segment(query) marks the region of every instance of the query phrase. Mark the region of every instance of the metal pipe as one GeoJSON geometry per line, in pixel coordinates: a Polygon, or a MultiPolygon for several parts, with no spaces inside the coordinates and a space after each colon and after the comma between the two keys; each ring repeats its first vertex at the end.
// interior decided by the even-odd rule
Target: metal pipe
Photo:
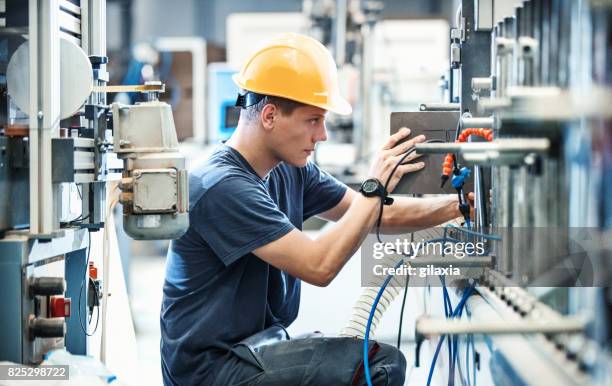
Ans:
{"type": "Polygon", "coordinates": [[[371,116],[371,103],[370,98],[371,94],[372,74],[373,42],[373,23],[366,22],[361,27],[362,41],[360,79],[360,97],[361,103],[360,108],[361,112],[360,117],[360,123],[357,130],[354,131],[354,141],[357,152],[356,156],[359,160],[368,153],[368,148],[370,140],[371,116]]]}
{"type": "Polygon", "coordinates": [[[335,34],[335,57],[336,63],[339,67],[345,63],[346,41],[346,34],[347,12],[347,0],[337,0],[336,3],[335,34]]]}
{"type": "Polygon", "coordinates": [[[427,316],[420,316],[416,322],[416,331],[424,335],[451,335],[474,334],[500,335],[503,334],[531,334],[542,333],[547,334],[570,333],[575,333],[582,332],[585,327],[584,321],[578,319],[566,317],[558,320],[528,320],[522,319],[514,320],[492,321],[474,321],[455,319],[435,318],[427,316]]]}
{"type": "Polygon", "coordinates": [[[469,128],[489,128],[493,129],[496,128],[496,124],[494,116],[486,117],[475,117],[461,116],[461,125],[462,129],[469,128]]]}
{"type": "Polygon", "coordinates": [[[31,234],[50,235],[56,226],[55,215],[55,206],[52,179],[52,157],[51,140],[59,133],[60,113],[60,71],[59,4],[58,0],[29,0],[29,34],[30,38],[29,53],[29,67],[30,106],[29,110],[30,126],[29,138],[30,144],[30,229],[31,234]]]}
{"type": "Polygon", "coordinates": [[[477,166],[474,169],[475,204],[476,216],[476,223],[477,229],[482,229],[488,225],[487,218],[487,205],[488,189],[486,189],[484,176],[482,168],[483,167],[477,166]]]}
{"type": "Polygon", "coordinates": [[[460,109],[460,104],[458,103],[440,103],[432,102],[430,103],[422,103],[419,108],[420,111],[459,111],[460,109]]]}
{"type": "Polygon", "coordinates": [[[478,142],[456,143],[452,142],[442,143],[421,143],[415,144],[416,151],[421,154],[439,154],[453,152],[465,153],[466,152],[493,151],[506,152],[521,151],[527,154],[532,153],[536,153],[547,152],[550,147],[550,140],[543,138],[536,138],[532,139],[522,138],[515,138],[511,139],[499,139],[492,142],[478,142]]]}

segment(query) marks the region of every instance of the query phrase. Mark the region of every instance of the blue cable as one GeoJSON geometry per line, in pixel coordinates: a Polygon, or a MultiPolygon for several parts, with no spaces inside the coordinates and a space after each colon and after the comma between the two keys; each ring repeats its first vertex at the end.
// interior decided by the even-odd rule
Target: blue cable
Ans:
{"type": "MultiPolygon", "coordinates": [[[[369,348],[369,336],[371,325],[377,306],[382,295],[386,287],[392,278],[392,275],[388,275],[379,290],[372,306],[368,320],[367,324],[364,338],[363,351],[363,358],[365,375],[366,381],[368,386],[372,386],[371,375],[370,375],[368,354],[369,348]]],[[[403,258],[395,267],[395,269],[399,268],[403,263],[403,258]]]]}
{"type": "Polygon", "coordinates": [[[476,386],[476,354],[474,344],[474,337],[471,333],[470,338],[472,339],[470,339],[472,355],[473,362],[472,366],[473,374],[473,386],[476,386]]]}
{"type": "MultiPolygon", "coordinates": [[[[448,291],[445,282],[444,276],[440,275],[440,279],[442,286],[443,299],[445,308],[445,315],[447,319],[451,317],[453,313],[452,305],[448,291]]],[[[453,348],[454,350],[453,344],[454,342],[449,338],[447,342],[448,354],[449,358],[452,358],[453,348]]],[[[449,377],[451,376],[450,367],[449,368],[449,377]]]]}
{"type": "MultiPolygon", "coordinates": [[[[388,275],[379,290],[370,311],[364,338],[363,351],[363,357],[365,377],[368,386],[372,386],[368,355],[369,347],[369,335],[375,311],[385,289],[392,278],[392,275],[388,275]]],[[[450,309],[450,314],[452,317],[456,316],[457,310],[463,308],[463,306],[468,297],[472,287],[469,287],[464,293],[463,298],[461,299],[454,313],[450,302],[450,298],[447,291],[445,297],[445,302],[448,301],[450,309]]],[[[427,385],[430,384],[433,373],[433,369],[435,366],[435,362],[439,353],[441,345],[444,339],[445,335],[443,335],[439,343],[434,356],[434,360],[431,367],[427,385]]],[[[428,243],[440,241],[460,242],[458,240],[446,237],[441,239],[434,239],[429,241],[428,243]]],[[[402,258],[395,267],[397,270],[404,262],[402,258]]],[[[447,289],[444,285],[443,289],[447,289]]]]}
{"type": "MultiPolygon", "coordinates": [[[[452,356],[449,356],[449,359],[453,358],[450,362],[449,371],[450,376],[449,383],[454,386],[455,373],[455,369],[457,360],[458,350],[458,335],[455,335],[452,340],[452,345],[453,349],[452,356]]],[[[458,317],[461,318],[463,309],[463,307],[459,309],[458,310],[458,317]]],[[[449,339],[449,343],[451,341],[450,337],[449,339]]]]}
{"type": "MultiPolygon", "coordinates": [[[[474,334],[468,334],[466,340],[466,357],[465,355],[466,363],[466,369],[467,385],[469,386],[473,385],[470,376],[469,360],[470,348],[472,351],[472,359],[473,381],[475,386],[476,380],[476,368],[475,359],[474,338],[474,334]]],[[[470,319],[471,315],[470,310],[466,308],[466,314],[470,319]]]]}
{"type": "MultiPolygon", "coordinates": [[[[437,360],[441,347],[446,335],[442,335],[440,339],[436,348],[430,369],[427,382],[427,386],[431,385],[431,381],[433,376],[433,372],[435,368],[435,364],[437,360]]],[[[471,293],[473,286],[469,286],[465,291],[460,301],[454,311],[452,317],[458,316],[460,310],[462,310],[467,300],[471,293]]]]}
{"type": "Polygon", "coordinates": [[[468,334],[466,338],[466,344],[465,359],[466,363],[465,365],[466,369],[467,385],[470,386],[476,386],[476,371],[475,356],[474,339],[473,334],[468,334]],[[470,374],[470,361],[472,364],[472,377],[470,374]],[[470,349],[472,354],[471,362],[470,360],[470,349]]]}

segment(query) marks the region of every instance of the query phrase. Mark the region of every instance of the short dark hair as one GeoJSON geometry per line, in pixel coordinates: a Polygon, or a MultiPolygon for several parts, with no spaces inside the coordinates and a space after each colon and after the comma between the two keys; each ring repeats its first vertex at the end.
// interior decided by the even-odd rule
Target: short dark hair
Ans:
{"type": "Polygon", "coordinates": [[[262,99],[257,103],[242,109],[240,116],[245,117],[248,121],[252,121],[257,119],[259,115],[262,111],[265,105],[269,104],[273,104],[280,110],[283,115],[287,116],[292,114],[294,110],[300,107],[307,106],[303,103],[280,97],[264,95],[262,99]]]}

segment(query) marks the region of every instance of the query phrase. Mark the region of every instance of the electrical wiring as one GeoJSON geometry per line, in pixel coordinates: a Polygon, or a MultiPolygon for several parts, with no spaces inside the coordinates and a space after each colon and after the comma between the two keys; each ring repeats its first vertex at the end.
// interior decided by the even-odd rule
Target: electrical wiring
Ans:
{"type": "MultiPolygon", "coordinates": [[[[83,323],[81,312],[82,296],[85,283],[88,278],[87,272],[89,264],[91,248],[91,234],[92,233],[88,232],[88,239],[87,256],[85,266],[85,270],[79,291],[77,311],[78,316],[79,324],[83,332],[87,336],[93,336],[97,330],[100,316],[99,307],[96,307],[96,323],[93,332],[88,332],[86,327],[83,323]]],[[[98,296],[97,287],[93,286],[95,292],[94,296],[98,296]]],[[[85,324],[90,324],[91,320],[90,318],[90,322],[85,324]]]]}
{"type": "MultiPolygon", "coordinates": [[[[474,334],[468,334],[466,338],[466,358],[465,356],[466,364],[466,369],[467,385],[472,386],[472,381],[474,386],[476,386],[476,354],[474,344],[474,334]],[[470,360],[469,361],[470,348],[471,350],[472,356],[471,360],[472,364],[472,376],[470,379],[470,370],[469,366],[470,360]]],[[[470,311],[466,307],[466,316],[471,317],[470,311]]]]}
{"type": "Polygon", "coordinates": [[[476,385],[476,373],[475,356],[474,343],[473,334],[468,334],[466,340],[465,361],[467,384],[468,386],[472,386],[472,380],[474,385],[476,385]],[[472,365],[473,377],[470,376],[470,349],[472,353],[472,365]]]}
{"type": "MultiPolygon", "coordinates": [[[[390,274],[381,287],[373,304],[369,316],[364,338],[364,348],[363,359],[365,372],[365,376],[368,386],[371,386],[371,378],[369,368],[368,352],[369,340],[369,335],[372,322],[377,306],[381,296],[392,277],[390,274]]],[[[407,157],[416,151],[416,147],[410,147],[402,156],[391,171],[384,185],[384,191],[388,191],[388,187],[393,176],[401,164],[402,166],[407,157]]],[[[379,210],[375,226],[376,230],[376,237],[378,242],[382,243],[380,232],[384,207],[384,197],[381,197],[380,201],[379,210]]],[[[397,345],[399,350],[401,339],[401,327],[408,283],[408,277],[405,284],[405,289],[400,318],[400,324],[398,334],[398,340],[397,345]]],[[[443,143],[444,141],[434,139],[425,141],[427,143],[443,143]]],[[[403,259],[396,265],[396,269],[403,264],[403,259]]],[[[450,298],[448,301],[450,307],[450,298]]]]}
{"type": "Polygon", "coordinates": [[[397,349],[400,350],[401,343],[402,329],[404,312],[407,295],[409,281],[409,277],[407,274],[405,282],[404,291],[401,308],[400,312],[400,316],[398,330],[397,345],[397,349]]]}
{"type": "MultiPolygon", "coordinates": [[[[453,313],[452,305],[448,291],[445,283],[445,279],[443,275],[440,275],[439,277],[442,287],[443,302],[444,304],[445,316],[447,319],[451,317],[453,313]]],[[[452,356],[453,350],[453,342],[449,338],[447,342],[448,354],[449,358],[453,357],[452,356]]],[[[449,369],[449,378],[450,376],[450,367],[449,369]]]]}
{"type": "MultiPolygon", "coordinates": [[[[453,346],[452,355],[448,357],[450,358],[449,375],[449,381],[450,385],[454,385],[455,375],[455,370],[457,361],[458,349],[458,336],[456,335],[452,337],[452,348],[453,346]]],[[[461,318],[463,309],[463,307],[458,310],[458,317],[461,318]]],[[[449,341],[451,340],[449,337],[449,341]]]]}
{"type": "MultiPolygon", "coordinates": [[[[368,357],[369,345],[369,338],[371,327],[376,310],[381,297],[385,290],[388,284],[391,280],[393,276],[389,274],[381,286],[371,307],[366,327],[364,339],[363,350],[363,361],[364,365],[366,382],[370,386],[372,385],[371,381],[371,377],[369,369],[369,361],[368,357]]],[[[446,292],[446,296],[448,297],[448,302],[449,312],[453,313],[452,312],[452,307],[450,303],[450,298],[446,292]]],[[[399,268],[404,262],[403,258],[396,264],[395,269],[399,268]]],[[[398,347],[400,343],[401,339],[402,338],[398,338],[398,347]]],[[[406,286],[408,285],[408,281],[406,281],[406,286]]],[[[405,300],[406,293],[405,291],[404,296],[405,300]]],[[[401,313],[403,316],[403,309],[401,313]]],[[[460,301],[460,305],[462,304],[460,301]]],[[[400,324],[401,327],[401,321],[400,324]]]]}
{"type": "Polygon", "coordinates": [[[474,338],[473,334],[469,334],[470,339],[470,343],[472,356],[472,363],[473,379],[472,377],[473,382],[473,386],[476,386],[476,353],[474,343],[474,338]]]}
{"type": "MultiPolygon", "coordinates": [[[[435,350],[434,355],[428,376],[427,386],[430,386],[434,371],[436,362],[439,355],[440,350],[446,336],[447,335],[442,335],[435,350]]],[[[473,289],[473,285],[472,285],[466,289],[460,301],[454,311],[452,317],[458,316],[460,310],[462,310],[465,304],[473,289]]]]}
{"type": "Polygon", "coordinates": [[[472,382],[471,383],[470,376],[470,336],[473,334],[469,334],[466,339],[465,346],[465,375],[467,378],[467,382],[468,386],[470,386],[472,382]]]}
{"type": "MultiPolygon", "coordinates": [[[[74,219],[70,220],[67,222],[62,222],[62,224],[66,224],[70,226],[77,224],[77,225],[81,223],[83,221],[89,218],[90,217],[89,213],[87,216],[83,217],[83,213],[82,213],[74,219]]],[[[81,190],[79,188],[78,184],[75,184],[80,198],[82,200],[83,198],[81,190]]]]}
{"type": "MultiPolygon", "coordinates": [[[[490,143],[493,139],[493,130],[489,129],[479,128],[465,128],[463,131],[459,132],[459,125],[458,123],[455,142],[460,143],[467,142],[468,138],[473,135],[481,137],[490,143]]],[[[457,161],[456,162],[457,157],[452,153],[448,153],[444,159],[441,177],[441,187],[443,187],[450,177],[453,172],[457,173],[458,168],[457,161]]]]}
{"type": "MultiPolygon", "coordinates": [[[[454,337],[451,341],[450,337],[447,342],[448,348],[448,352],[449,358],[452,358],[451,366],[449,366],[449,379],[453,381],[452,383],[454,384],[454,374],[455,364],[457,360],[458,348],[457,337],[454,337]]],[[[443,298],[445,310],[445,315],[447,318],[452,317],[453,312],[449,294],[446,286],[444,276],[439,276],[442,286],[443,298]]],[[[459,310],[459,317],[461,314],[462,310],[459,310]]]]}
{"type": "MultiPolygon", "coordinates": [[[[413,146],[406,151],[395,165],[388,177],[384,185],[384,190],[388,192],[388,187],[393,176],[399,167],[400,165],[404,165],[404,162],[408,156],[415,152],[416,148],[413,146]]],[[[382,218],[384,207],[384,198],[381,197],[378,216],[376,223],[376,235],[378,242],[382,243],[380,235],[380,230],[382,222],[382,218]]],[[[433,140],[426,140],[425,143],[445,143],[441,140],[431,139],[433,140]]]]}
{"type": "MultiPolygon", "coordinates": [[[[392,275],[388,275],[379,290],[372,306],[366,327],[363,346],[363,359],[365,375],[366,381],[368,386],[372,386],[371,375],[370,375],[368,354],[369,348],[369,337],[372,321],[379,301],[385,289],[390,281],[393,277],[392,275]]],[[[396,264],[395,269],[399,268],[404,262],[403,259],[396,264]]]]}
{"type": "MultiPolygon", "coordinates": [[[[400,313],[400,317],[398,326],[397,349],[400,350],[401,346],[402,329],[403,325],[403,319],[407,295],[409,280],[410,276],[407,276],[405,281],[404,290],[401,307],[400,313]]],[[[414,233],[411,233],[411,243],[414,242],[414,233]]],[[[415,196],[414,194],[413,197],[415,196]]]]}

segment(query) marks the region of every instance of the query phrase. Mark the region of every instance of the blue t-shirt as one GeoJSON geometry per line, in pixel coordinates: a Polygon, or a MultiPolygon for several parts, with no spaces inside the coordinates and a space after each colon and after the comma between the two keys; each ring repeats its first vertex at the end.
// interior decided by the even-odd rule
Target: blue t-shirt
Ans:
{"type": "Polygon", "coordinates": [[[162,371],[165,385],[212,384],[216,375],[216,362],[237,342],[274,324],[288,326],[297,318],[300,295],[300,280],[275,268],[251,253],[255,249],[280,238],[295,228],[301,229],[303,220],[332,208],[340,202],[348,188],[312,163],[300,168],[281,163],[274,168],[265,179],[261,179],[237,150],[222,144],[201,168],[189,174],[190,226],[182,237],[172,242],[168,254],[161,312],[161,345],[162,371]]]}

